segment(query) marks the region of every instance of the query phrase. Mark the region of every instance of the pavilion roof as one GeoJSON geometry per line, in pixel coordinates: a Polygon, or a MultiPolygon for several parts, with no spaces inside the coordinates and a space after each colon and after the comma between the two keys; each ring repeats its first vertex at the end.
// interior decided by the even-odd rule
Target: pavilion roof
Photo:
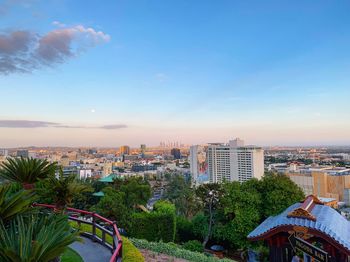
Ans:
{"type": "Polygon", "coordinates": [[[326,235],[345,248],[350,252],[350,222],[335,210],[331,207],[325,205],[314,196],[308,196],[304,202],[293,204],[280,214],[276,216],[271,216],[268,218],[256,228],[248,235],[248,239],[255,240],[264,239],[264,236],[268,235],[271,231],[284,226],[297,226],[309,228],[326,235]]]}
{"type": "Polygon", "coordinates": [[[112,183],[113,181],[117,176],[116,174],[111,174],[107,176],[99,179],[100,182],[112,183]]]}

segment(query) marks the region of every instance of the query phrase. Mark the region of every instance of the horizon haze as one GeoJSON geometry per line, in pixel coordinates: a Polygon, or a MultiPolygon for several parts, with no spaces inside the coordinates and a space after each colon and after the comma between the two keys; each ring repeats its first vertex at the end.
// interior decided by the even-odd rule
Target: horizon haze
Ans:
{"type": "Polygon", "coordinates": [[[74,146],[115,147],[125,144],[136,147],[140,144],[158,145],[160,141],[180,141],[185,144],[201,144],[217,141],[225,142],[234,137],[242,137],[247,143],[266,146],[331,146],[350,145],[350,123],[347,119],[350,113],[350,28],[350,1],[329,1],[307,2],[283,1],[189,1],[185,0],[169,1],[144,0],[138,1],[104,1],[103,6],[99,1],[3,0],[0,4],[0,147],[51,146],[74,146]]]}

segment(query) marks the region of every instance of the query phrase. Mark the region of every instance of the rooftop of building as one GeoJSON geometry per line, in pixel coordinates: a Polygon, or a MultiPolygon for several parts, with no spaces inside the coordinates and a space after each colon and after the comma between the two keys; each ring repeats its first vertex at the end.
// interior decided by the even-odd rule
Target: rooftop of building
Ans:
{"type": "Polygon", "coordinates": [[[273,231],[286,226],[298,226],[307,228],[328,236],[329,237],[338,244],[350,252],[350,222],[334,209],[324,204],[316,197],[312,196],[308,196],[304,202],[293,204],[277,216],[271,216],[268,218],[248,235],[248,238],[254,240],[259,240],[273,231]]]}

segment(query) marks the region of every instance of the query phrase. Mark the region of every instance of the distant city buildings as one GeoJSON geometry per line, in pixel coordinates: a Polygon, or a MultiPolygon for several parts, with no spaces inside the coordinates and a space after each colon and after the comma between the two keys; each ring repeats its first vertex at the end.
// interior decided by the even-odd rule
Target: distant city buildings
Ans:
{"type": "Polygon", "coordinates": [[[176,141],[177,142],[160,142],[160,148],[175,148],[173,147],[180,148],[178,147],[183,148],[185,145],[180,142],[176,141]]]}
{"type": "Polygon", "coordinates": [[[0,149],[0,156],[2,156],[7,157],[8,155],[8,150],[6,149],[0,149]]]}
{"type": "Polygon", "coordinates": [[[83,179],[91,178],[92,176],[92,170],[90,169],[80,169],[79,172],[79,179],[85,180],[83,179]]]}
{"type": "Polygon", "coordinates": [[[122,155],[129,155],[130,153],[130,147],[126,145],[122,146],[121,146],[119,150],[121,156],[122,155]]]}
{"type": "Polygon", "coordinates": [[[16,155],[18,157],[28,158],[29,156],[29,151],[27,150],[17,150],[16,155]]]}
{"type": "Polygon", "coordinates": [[[232,140],[227,144],[215,143],[209,144],[207,154],[208,169],[209,179],[211,183],[220,183],[224,181],[236,181],[243,182],[253,178],[260,179],[264,173],[264,152],[261,147],[251,146],[244,146],[244,140],[238,139],[232,140]]]}
{"type": "Polygon", "coordinates": [[[143,158],[144,155],[145,157],[146,149],[146,145],[145,144],[141,144],[140,147],[140,152],[143,158]]]}
{"type": "Polygon", "coordinates": [[[339,168],[330,168],[323,170],[321,168],[317,170],[310,168],[310,172],[296,173],[298,172],[290,173],[285,174],[302,189],[305,195],[309,195],[312,194],[321,197],[328,198],[332,198],[338,201],[345,202],[346,205],[350,205],[350,169],[341,169],[341,173],[339,168]]]}
{"type": "Polygon", "coordinates": [[[175,160],[180,159],[181,159],[181,152],[179,148],[174,148],[172,149],[171,150],[171,154],[174,158],[175,160]]]}

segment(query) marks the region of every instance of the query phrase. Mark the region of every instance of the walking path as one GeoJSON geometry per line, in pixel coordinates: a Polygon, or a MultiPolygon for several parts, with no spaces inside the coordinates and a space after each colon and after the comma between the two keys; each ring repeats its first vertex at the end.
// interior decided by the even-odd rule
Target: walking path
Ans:
{"type": "Polygon", "coordinates": [[[110,259],[112,255],[109,249],[87,238],[83,237],[82,236],[83,242],[75,242],[69,246],[73,249],[83,258],[84,262],[109,262],[110,259]]]}

